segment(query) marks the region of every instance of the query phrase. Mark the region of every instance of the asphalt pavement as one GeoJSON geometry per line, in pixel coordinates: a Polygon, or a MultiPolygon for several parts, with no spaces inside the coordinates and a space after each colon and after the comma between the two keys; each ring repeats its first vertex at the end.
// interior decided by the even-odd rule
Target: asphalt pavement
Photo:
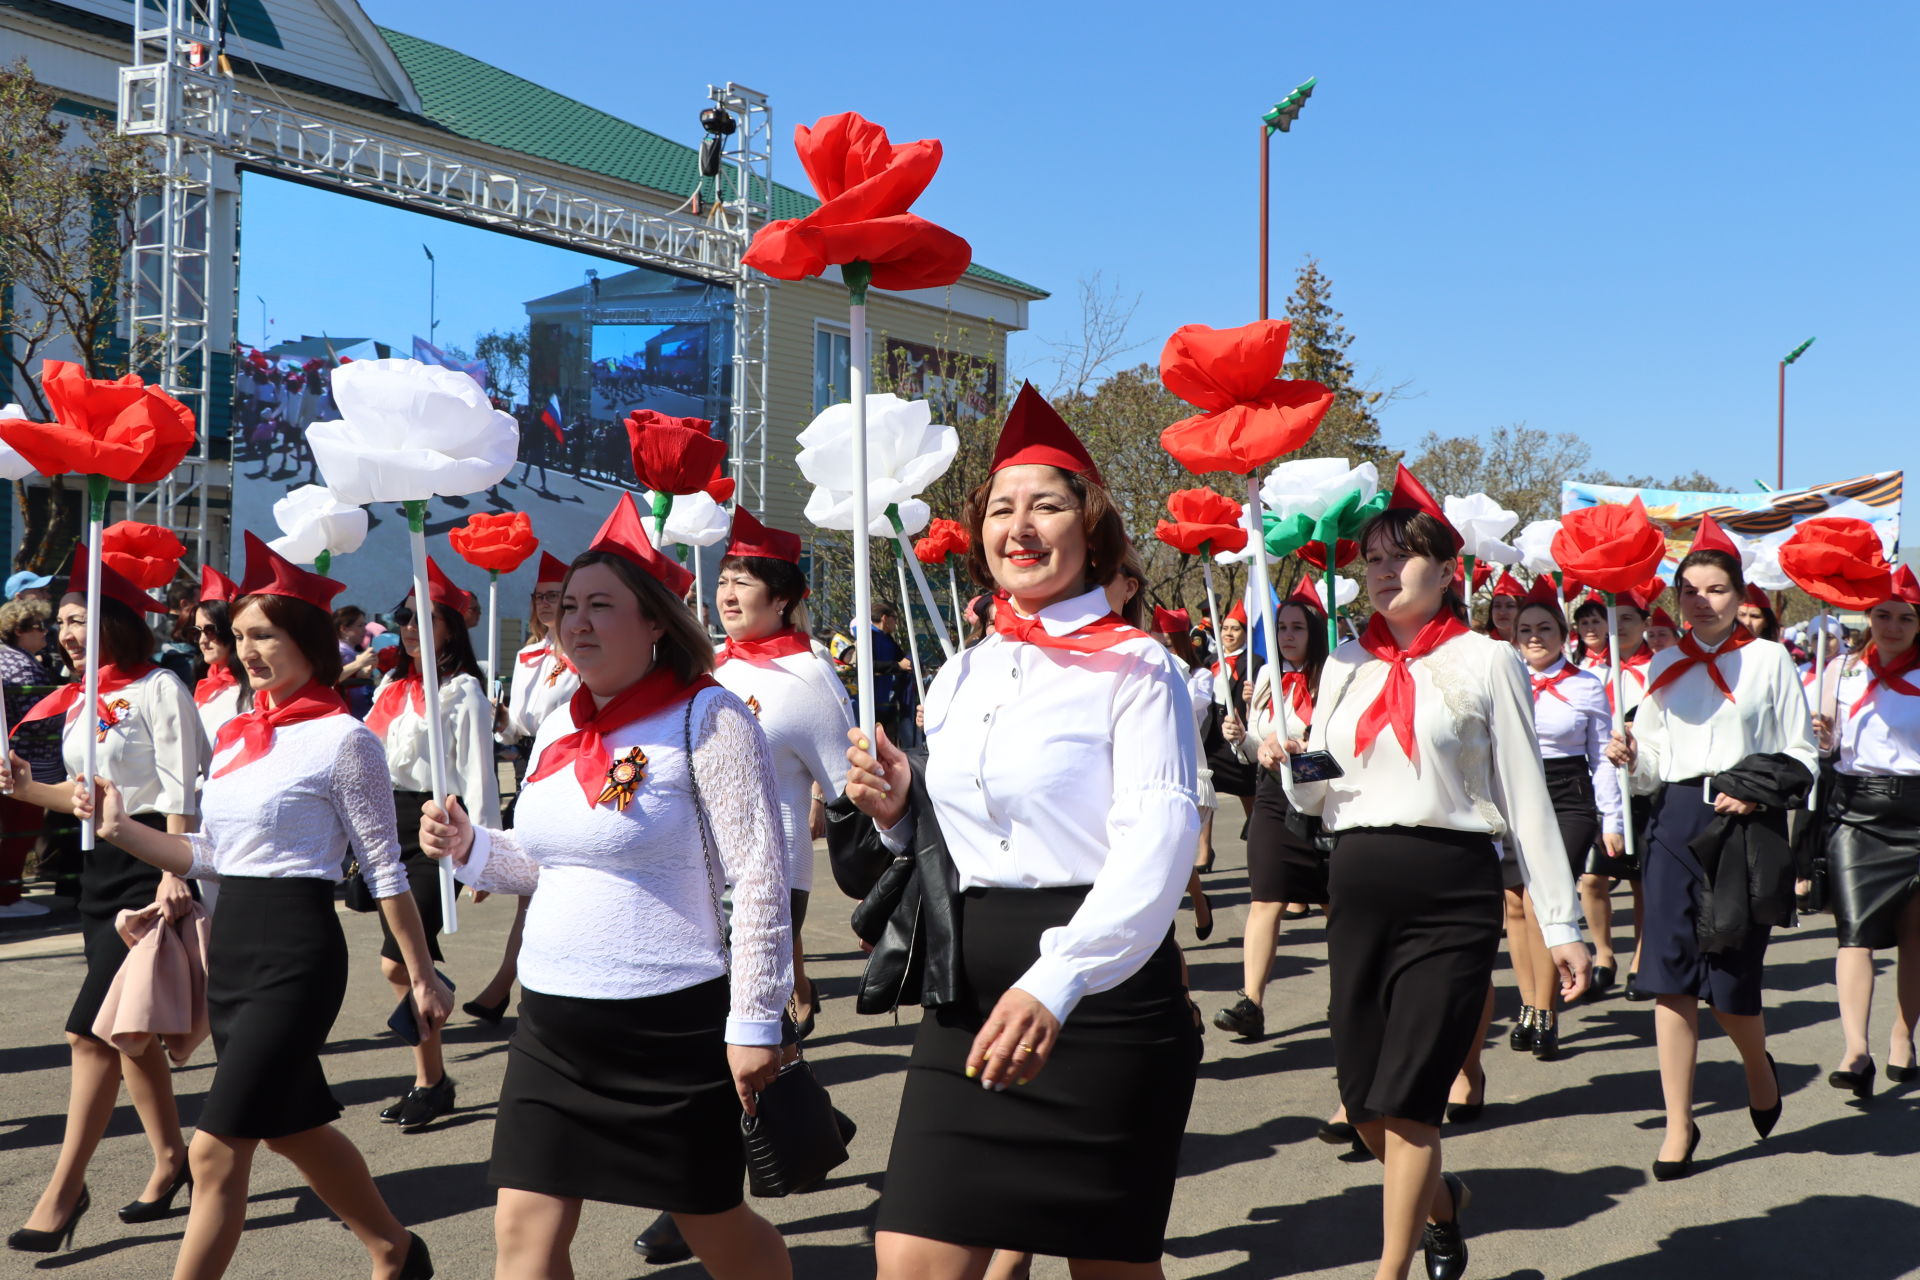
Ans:
{"type": "MultiPolygon", "coordinates": [[[[1796,930],[1777,932],[1769,958],[1767,1016],[1786,1098],[1774,1136],[1756,1142],[1732,1046],[1713,1029],[1703,1039],[1696,1111],[1704,1135],[1690,1180],[1656,1185],[1648,1171],[1661,1137],[1651,1005],[1609,996],[1563,1016],[1561,1060],[1545,1064],[1505,1046],[1517,1000],[1502,959],[1499,1013],[1486,1051],[1490,1100],[1478,1121],[1444,1130],[1446,1161],[1474,1191],[1465,1221],[1475,1280],[1693,1280],[1723,1277],[1885,1280],[1920,1275],[1920,1088],[1886,1086],[1864,1106],[1825,1083],[1841,1047],[1834,1003],[1832,918],[1818,915],[1796,930]]],[[[1314,1138],[1334,1102],[1323,920],[1289,922],[1278,947],[1265,1041],[1243,1044],[1211,1027],[1167,1237],[1166,1274],[1175,1278],[1370,1277],[1379,1242],[1379,1174],[1372,1162],[1314,1138]]],[[[346,1112],[339,1126],[363,1151],[391,1205],[430,1243],[442,1278],[492,1275],[491,1193],[484,1176],[511,1018],[497,1031],[457,1013],[446,1039],[460,1110],[432,1130],[407,1136],[374,1117],[410,1080],[409,1054],[383,1027],[392,999],[378,972],[375,918],[342,913],[356,965],[325,1065],[346,1112]]],[[[839,1106],[861,1125],[849,1160],[818,1193],[755,1205],[784,1231],[801,1280],[872,1276],[865,1231],[880,1185],[916,1011],[893,1017],[859,1017],[849,1002],[862,959],[845,930],[846,909],[824,876],[809,925],[810,967],[827,999],[808,1055],[839,1106]]],[[[39,921],[0,922],[0,1228],[22,1223],[51,1168],[61,1135],[68,1082],[61,1026],[82,970],[70,908],[39,921]]],[[[119,1224],[111,1209],[140,1193],[151,1159],[125,1095],[89,1174],[96,1205],[65,1255],[0,1254],[0,1274],[54,1273],[80,1280],[169,1275],[185,1215],[139,1229],[119,1224]]],[[[365,1256],[285,1162],[262,1151],[253,1175],[251,1217],[231,1277],[365,1276],[365,1256]]],[[[1242,845],[1228,836],[1208,885],[1218,919],[1211,941],[1195,944],[1190,913],[1180,918],[1197,1000],[1210,1017],[1240,985],[1239,928],[1247,898],[1242,845]]],[[[573,1253],[579,1277],[687,1279],[704,1274],[695,1264],[650,1269],[630,1249],[649,1215],[624,1207],[588,1205],[573,1253]]],[[[462,906],[463,931],[445,941],[449,971],[469,994],[491,975],[512,913],[509,900],[462,906]]],[[[214,1068],[210,1045],[174,1076],[184,1118],[190,1125],[214,1068]]],[[[1883,1056],[1894,986],[1887,952],[1873,1010],[1875,1056],[1883,1056]]],[[[1042,1260],[1035,1276],[1065,1277],[1065,1264],[1042,1260]]]]}

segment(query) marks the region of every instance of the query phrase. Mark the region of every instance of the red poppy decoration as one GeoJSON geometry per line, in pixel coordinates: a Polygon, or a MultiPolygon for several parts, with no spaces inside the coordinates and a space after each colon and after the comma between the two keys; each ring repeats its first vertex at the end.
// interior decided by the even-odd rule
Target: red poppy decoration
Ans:
{"type": "Polygon", "coordinates": [[[932,566],[942,564],[950,556],[963,556],[970,550],[971,542],[966,530],[959,522],[944,518],[936,518],[931,521],[927,535],[914,543],[915,556],[924,564],[932,566]]]}
{"type": "Polygon", "coordinates": [[[1849,517],[1816,517],[1799,522],[1793,534],[1779,546],[1780,567],[1799,587],[1826,603],[1842,609],[1863,611],[1893,595],[1893,570],[1884,557],[1881,540],[1869,522],[1849,517]]]}
{"type": "Polygon", "coordinates": [[[1158,521],[1155,534],[1161,541],[1185,554],[1198,554],[1209,544],[1213,552],[1238,552],[1246,546],[1248,531],[1239,523],[1242,511],[1240,504],[1206,487],[1170,493],[1167,502],[1173,521],[1158,521]]]}
{"type": "Polygon", "coordinates": [[[732,481],[719,475],[726,456],[726,444],[710,436],[710,421],[693,418],[676,418],[647,409],[631,413],[625,422],[636,476],[642,486],[657,493],[683,495],[706,491],[719,484],[731,498],[732,481]]]}
{"type": "Polygon", "coordinates": [[[821,118],[812,128],[800,126],[795,129],[795,150],[822,204],[803,218],[771,222],[757,233],[744,259],[746,264],[782,280],[796,280],[819,276],[830,266],[863,263],[871,268],[871,284],[887,290],[906,290],[942,287],[958,281],[971,263],[971,246],[962,238],[908,211],[938,171],[943,149],[937,140],[928,139],[894,146],[884,128],[850,112],[821,118]]]}
{"type": "Polygon", "coordinates": [[[195,443],[195,418],[190,410],[158,388],[145,386],[137,374],[114,380],[91,379],[78,364],[50,360],[43,363],[42,384],[55,421],[41,424],[21,419],[0,419],[0,437],[40,473],[51,476],[70,472],[104,476],[121,483],[147,484],[156,482],[170,473],[195,443]]]}
{"type": "Polygon", "coordinates": [[[1161,356],[1161,380],[1168,391],[1204,412],[1166,427],[1159,438],[1166,451],[1195,474],[1224,470],[1246,475],[1301,447],[1312,437],[1334,400],[1334,392],[1316,382],[1281,378],[1289,333],[1287,322],[1267,320],[1223,331],[1197,325],[1181,326],[1168,340],[1161,356]]]}
{"type": "Polygon", "coordinates": [[[525,512],[505,513],[474,513],[465,524],[449,531],[448,538],[453,550],[472,566],[495,573],[511,573],[533,555],[539,547],[539,541],[533,532],[529,514],[525,512]]]}
{"type": "Polygon", "coordinates": [[[1666,541],[1658,528],[1653,525],[1637,495],[1631,504],[1602,504],[1567,513],[1551,542],[1551,553],[1569,581],[1577,579],[1584,585],[1611,594],[1629,592],[1646,582],[1666,555],[1666,541]]]}
{"type": "Polygon", "coordinates": [[[134,521],[121,521],[103,529],[100,543],[103,563],[146,592],[169,585],[177,572],[179,563],[187,549],[174,534],[158,526],[134,521]]]}

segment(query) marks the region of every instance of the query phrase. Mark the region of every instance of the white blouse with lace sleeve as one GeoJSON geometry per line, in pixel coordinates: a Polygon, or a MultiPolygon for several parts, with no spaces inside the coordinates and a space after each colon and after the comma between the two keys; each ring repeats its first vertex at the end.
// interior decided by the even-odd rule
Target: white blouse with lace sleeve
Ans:
{"type": "MultiPolygon", "coordinates": [[[[683,990],[727,974],[719,902],[722,876],[733,885],[730,1044],[778,1044],[779,1018],[792,986],[788,884],[772,763],[764,735],[746,705],[723,688],[697,693],[692,712],[693,772],[688,769],[686,703],[673,705],[606,734],[605,746],[616,761],[638,748],[644,773],[626,809],[591,801],[571,767],[529,783],[521,790],[511,831],[476,826],[474,846],[458,876],[476,889],[530,896],[519,964],[523,985],[547,994],[594,999],[629,999],[683,990]],[[719,866],[712,874],[693,793],[695,772],[719,866]]],[[[574,730],[570,713],[561,710],[542,723],[531,756],[536,768],[547,746],[574,730]]]]}

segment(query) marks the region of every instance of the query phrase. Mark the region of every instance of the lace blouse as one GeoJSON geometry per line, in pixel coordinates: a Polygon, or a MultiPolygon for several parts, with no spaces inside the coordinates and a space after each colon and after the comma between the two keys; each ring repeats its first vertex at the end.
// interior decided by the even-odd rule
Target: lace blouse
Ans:
{"type": "MultiPolygon", "coordinates": [[[[606,748],[615,760],[639,747],[645,771],[628,807],[588,803],[572,768],[529,783],[521,790],[511,831],[476,825],[473,848],[458,876],[476,889],[530,897],[519,963],[522,984],[545,994],[593,999],[630,999],[680,991],[728,973],[720,917],[721,874],[734,885],[731,950],[731,1012],[725,1034],[730,1044],[778,1044],[779,1018],[792,986],[789,898],[772,763],[765,738],[748,707],[724,688],[697,693],[693,706],[694,765],[719,867],[711,869],[696,812],[687,751],[687,706],[672,706],[604,735],[606,748]]],[[[529,757],[537,763],[547,745],[574,730],[570,714],[548,716],[529,757]]]]}

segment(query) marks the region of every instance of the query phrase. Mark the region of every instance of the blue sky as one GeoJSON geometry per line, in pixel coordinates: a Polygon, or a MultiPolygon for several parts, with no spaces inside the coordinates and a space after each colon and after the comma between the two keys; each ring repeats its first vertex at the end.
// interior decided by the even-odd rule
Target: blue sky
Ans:
{"type": "MultiPolygon", "coordinates": [[[[1016,375],[1078,329],[1077,281],[1094,276],[1140,301],[1132,332],[1147,360],[1179,323],[1238,324],[1254,317],[1256,126],[1261,110],[1309,74],[1321,85],[1293,133],[1274,139],[1276,300],[1303,254],[1317,255],[1333,280],[1362,374],[1410,390],[1383,420],[1389,443],[1411,447],[1424,432],[1475,433],[1512,422],[1583,435],[1599,465],[1622,473],[1704,470],[1740,487],[1773,474],[1775,362],[1808,335],[1820,340],[1789,375],[1789,485],[1899,467],[1920,471],[1913,374],[1919,366],[1920,219],[1920,5],[1630,2],[1607,6],[1355,4],[1184,7],[1161,4],[777,5],[646,11],[629,3],[572,0],[549,25],[504,0],[368,0],[374,21],[446,43],[660,132],[693,142],[707,82],[733,79],[769,93],[777,118],[777,178],[804,181],[789,147],[792,124],[855,108],[901,138],[940,136],[948,159],[918,210],[970,238],[979,261],[1054,290],[1012,352],[1016,375]]],[[[442,317],[518,288],[517,257],[437,224],[442,317]]],[[[424,261],[411,237],[389,237],[382,268],[350,290],[363,314],[424,311],[424,261]]],[[[242,332],[258,330],[255,284],[313,307],[341,285],[315,279],[309,255],[301,272],[262,264],[247,280],[242,332]]],[[[250,192],[249,255],[266,235],[302,238],[342,220],[308,193],[284,201],[269,231],[250,192]]],[[[543,292],[557,269],[545,261],[524,273],[543,292]]]]}

